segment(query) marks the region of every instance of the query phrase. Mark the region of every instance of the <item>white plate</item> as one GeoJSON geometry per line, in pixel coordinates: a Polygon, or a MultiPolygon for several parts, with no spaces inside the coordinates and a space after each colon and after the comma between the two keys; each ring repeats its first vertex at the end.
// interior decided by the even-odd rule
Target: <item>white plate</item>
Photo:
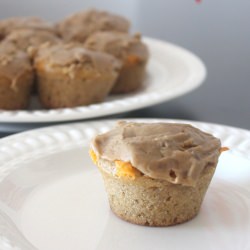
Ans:
{"type": "Polygon", "coordinates": [[[172,44],[150,38],[145,38],[144,41],[148,46],[151,54],[147,69],[147,76],[142,88],[136,92],[132,94],[112,96],[102,103],[74,108],[70,108],[46,110],[41,109],[36,98],[32,99],[31,110],[27,111],[0,111],[0,123],[32,123],[68,121],[91,118],[120,113],[137,109],[166,101],[182,95],[198,87],[203,81],[206,75],[206,70],[204,65],[200,59],[189,51],[172,44]]]}
{"type": "MultiPolygon", "coordinates": [[[[204,123],[184,121],[178,121],[192,124],[221,138],[223,145],[231,148],[229,152],[222,153],[217,170],[198,216],[189,222],[175,226],[164,228],[152,228],[134,225],[123,221],[112,214],[109,208],[101,177],[97,169],[91,162],[88,155],[89,139],[97,133],[103,132],[113,126],[114,121],[102,121],[52,127],[28,132],[0,140],[0,249],[31,250],[37,249],[42,250],[127,250],[129,245],[130,250],[142,249],[146,250],[185,249],[228,249],[236,250],[250,249],[250,155],[250,131],[219,125],[204,123]]],[[[145,120],[152,122],[159,120],[145,120]]],[[[174,120],[160,120],[169,122],[174,120]]]]}

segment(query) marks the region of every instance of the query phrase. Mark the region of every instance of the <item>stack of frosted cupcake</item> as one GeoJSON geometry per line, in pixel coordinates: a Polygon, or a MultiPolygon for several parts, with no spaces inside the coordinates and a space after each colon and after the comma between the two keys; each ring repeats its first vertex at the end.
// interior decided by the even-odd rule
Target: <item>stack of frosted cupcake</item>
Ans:
{"type": "Polygon", "coordinates": [[[5,19],[0,21],[0,109],[12,110],[28,108],[30,100],[32,94],[37,94],[43,108],[55,108],[74,107],[101,102],[110,94],[123,94],[138,90],[142,85],[145,75],[145,70],[149,55],[147,47],[142,41],[139,34],[133,35],[129,34],[130,22],[123,17],[103,11],[89,10],[74,14],[55,24],[50,23],[36,17],[22,17],[5,19]]]}

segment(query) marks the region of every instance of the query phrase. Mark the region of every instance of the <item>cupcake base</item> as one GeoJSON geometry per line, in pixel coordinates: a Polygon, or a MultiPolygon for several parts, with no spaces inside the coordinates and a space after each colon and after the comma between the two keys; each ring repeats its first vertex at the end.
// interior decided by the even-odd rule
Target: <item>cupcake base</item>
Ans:
{"type": "Polygon", "coordinates": [[[62,76],[58,74],[50,74],[47,72],[38,72],[38,86],[39,98],[44,108],[56,108],[73,107],[98,103],[104,100],[108,94],[114,83],[114,81],[111,77],[95,78],[86,80],[79,76],[78,78],[71,79],[64,75],[62,76]]]}
{"type": "Polygon", "coordinates": [[[122,68],[119,76],[114,86],[111,91],[111,94],[124,94],[132,92],[138,90],[143,84],[143,80],[144,82],[146,71],[145,73],[146,62],[141,62],[136,65],[126,65],[122,68]]]}
{"type": "Polygon", "coordinates": [[[31,96],[31,92],[33,85],[33,73],[31,72],[25,72],[18,78],[15,84],[12,83],[11,80],[5,77],[0,75],[0,109],[10,110],[14,110],[25,109],[28,107],[30,100],[31,96]]]}
{"type": "Polygon", "coordinates": [[[164,180],[158,180],[143,176],[133,179],[125,177],[117,177],[102,169],[104,165],[110,165],[110,163],[106,161],[98,160],[99,169],[103,177],[111,209],[119,217],[124,220],[135,224],[149,226],[169,226],[185,222],[191,219],[197,215],[200,209],[204,196],[215,171],[215,167],[206,167],[203,172],[195,187],[191,187],[174,184],[164,180]]]}

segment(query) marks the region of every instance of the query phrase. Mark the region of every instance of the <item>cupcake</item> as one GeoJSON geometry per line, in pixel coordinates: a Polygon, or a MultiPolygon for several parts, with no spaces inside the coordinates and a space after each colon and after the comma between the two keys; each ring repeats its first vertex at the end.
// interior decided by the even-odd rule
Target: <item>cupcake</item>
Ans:
{"type": "Polygon", "coordinates": [[[111,92],[111,93],[116,94],[121,94],[131,92],[136,90],[140,88],[143,82],[145,75],[145,71],[146,65],[149,55],[146,45],[142,42],[139,34],[132,36],[129,34],[119,32],[107,31],[98,32],[90,36],[86,41],[84,45],[87,48],[92,50],[105,52],[110,54],[121,60],[123,66],[120,72],[119,78],[116,83],[111,92]]]}
{"type": "Polygon", "coordinates": [[[93,139],[91,146],[90,154],[94,162],[98,167],[103,177],[111,209],[119,217],[126,221],[140,225],[155,226],[168,226],[182,223],[191,219],[197,215],[199,211],[207,189],[215,171],[218,160],[221,150],[220,140],[196,128],[186,124],[164,123],[150,123],[152,124],[119,122],[115,128],[106,133],[98,135],[93,139]]]}
{"type": "Polygon", "coordinates": [[[89,51],[78,44],[57,44],[59,45],[46,46],[42,46],[35,57],[34,62],[34,66],[36,71],[39,97],[42,104],[45,108],[56,108],[73,107],[95,103],[103,101],[112,88],[118,76],[118,72],[121,66],[119,62],[113,57],[107,54],[89,51]]]}
{"type": "Polygon", "coordinates": [[[4,40],[4,42],[10,42],[14,44],[17,48],[24,51],[28,51],[28,49],[32,48],[36,48],[45,43],[54,44],[58,43],[62,40],[53,33],[46,30],[23,29],[15,29],[17,30],[13,30],[9,35],[8,34],[4,40]]]}
{"type": "Polygon", "coordinates": [[[114,30],[124,32],[128,32],[130,24],[128,20],[123,17],[109,13],[104,11],[100,11],[93,9],[89,10],[80,12],[74,14],[70,16],[58,23],[57,28],[59,34],[67,41],[73,41],[84,42],[88,36],[92,34],[97,31],[108,30],[114,30]]]}
{"type": "Polygon", "coordinates": [[[9,18],[1,20],[0,21],[0,37],[5,37],[14,30],[21,29],[44,30],[45,30],[49,32],[55,33],[55,29],[53,25],[48,22],[41,19],[37,17],[11,17],[13,18],[9,18]]]}
{"type": "Polygon", "coordinates": [[[19,50],[12,44],[2,43],[0,46],[0,109],[12,110],[23,109],[27,108],[29,103],[33,82],[34,73],[28,56],[27,54],[19,50]]]}

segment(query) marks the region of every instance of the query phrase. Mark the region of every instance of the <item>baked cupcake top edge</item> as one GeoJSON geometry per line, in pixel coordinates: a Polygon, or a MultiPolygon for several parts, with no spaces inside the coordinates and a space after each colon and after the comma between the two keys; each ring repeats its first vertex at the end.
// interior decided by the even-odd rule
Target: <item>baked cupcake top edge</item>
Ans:
{"type": "Polygon", "coordinates": [[[112,69],[117,72],[121,67],[121,63],[117,59],[112,56],[105,53],[90,51],[86,49],[81,45],[73,43],[64,44],[64,43],[54,45],[46,44],[42,46],[38,51],[35,57],[35,67],[42,68],[49,70],[52,68],[72,68],[70,69],[76,68],[80,68],[84,65],[102,72],[108,71],[112,69]]]}
{"type": "Polygon", "coordinates": [[[7,35],[14,30],[23,29],[24,29],[44,30],[55,33],[55,28],[54,24],[53,24],[38,17],[30,16],[26,16],[28,17],[12,17],[5,19],[0,20],[0,34],[2,34],[2,36],[6,36],[7,35]]]}
{"type": "Polygon", "coordinates": [[[65,40],[70,41],[79,41],[83,42],[87,37],[97,31],[104,30],[114,30],[124,32],[128,32],[130,27],[130,23],[127,19],[123,17],[106,11],[102,11],[95,9],[90,9],[75,13],[67,17],[61,21],[57,23],[56,27],[58,32],[65,40]]]}
{"type": "Polygon", "coordinates": [[[132,60],[132,58],[136,59],[139,61],[147,61],[149,56],[149,52],[147,46],[143,43],[141,39],[141,34],[137,33],[133,35],[126,33],[114,31],[99,31],[88,37],[84,44],[86,48],[96,51],[102,51],[111,54],[116,57],[122,60],[132,60]]]}
{"type": "Polygon", "coordinates": [[[220,153],[221,143],[219,139],[192,126],[187,124],[167,123],[143,123],[123,122],[117,122],[116,127],[106,133],[98,135],[92,140],[91,148],[98,158],[113,162],[117,161],[128,162],[135,168],[145,175],[154,179],[159,179],[166,180],[175,184],[180,184],[188,186],[194,186],[206,167],[216,167],[220,153]]]}
{"type": "MultiPolygon", "coordinates": [[[[21,78],[25,75],[27,75],[31,77],[33,77],[33,68],[31,64],[29,56],[24,52],[18,49],[11,43],[1,43],[0,46],[0,77],[3,81],[3,79],[7,80],[10,84],[11,88],[16,91],[18,88],[17,84],[21,78]]],[[[22,84],[18,86],[22,86],[22,84]]]]}
{"type": "Polygon", "coordinates": [[[61,39],[53,33],[46,30],[42,30],[38,29],[38,30],[24,28],[22,29],[18,29],[14,30],[6,36],[3,42],[9,43],[13,43],[17,48],[24,51],[28,51],[28,49],[32,47],[36,48],[40,46],[45,43],[52,44],[60,43],[61,39]]]}

